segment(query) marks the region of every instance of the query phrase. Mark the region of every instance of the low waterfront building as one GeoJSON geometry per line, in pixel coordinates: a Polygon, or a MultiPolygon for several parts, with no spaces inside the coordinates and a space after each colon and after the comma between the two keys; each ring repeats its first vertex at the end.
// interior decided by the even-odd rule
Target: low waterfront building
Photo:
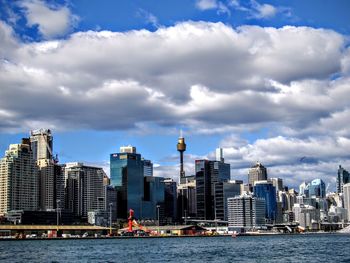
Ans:
{"type": "Polygon", "coordinates": [[[266,203],[264,198],[260,198],[254,197],[250,195],[243,195],[231,198],[228,198],[228,224],[230,229],[237,229],[241,232],[250,229],[257,228],[261,227],[265,225],[265,209],[266,203]]]}

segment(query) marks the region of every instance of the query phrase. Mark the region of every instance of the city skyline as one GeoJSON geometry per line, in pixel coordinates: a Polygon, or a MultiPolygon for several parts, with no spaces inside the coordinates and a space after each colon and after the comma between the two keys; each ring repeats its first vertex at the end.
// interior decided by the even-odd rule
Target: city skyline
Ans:
{"type": "Polygon", "coordinates": [[[78,161],[103,167],[109,173],[109,154],[117,151],[121,145],[134,145],[144,157],[153,161],[155,176],[178,178],[179,170],[176,143],[180,129],[184,131],[187,147],[184,158],[186,176],[194,173],[194,159],[215,159],[215,149],[222,146],[226,160],[231,165],[231,178],[247,180],[248,169],[258,160],[268,169],[268,177],[282,177],[286,185],[297,186],[302,182],[319,178],[330,184],[334,191],[338,164],[349,170],[350,164],[349,95],[350,71],[349,26],[346,19],[350,5],[347,1],[308,1],[308,3],[271,1],[218,1],[214,0],[147,2],[137,1],[120,3],[91,1],[87,4],[82,1],[1,1],[0,22],[0,95],[0,150],[2,157],[9,144],[18,143],[31,129],[52,128],[54,139],[54,153],[58,153],[61,163],[78,161]]]}

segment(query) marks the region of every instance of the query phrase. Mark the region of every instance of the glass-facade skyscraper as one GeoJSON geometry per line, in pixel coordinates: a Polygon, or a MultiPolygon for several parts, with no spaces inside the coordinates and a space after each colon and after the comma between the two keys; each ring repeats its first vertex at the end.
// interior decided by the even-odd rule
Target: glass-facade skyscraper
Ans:
{"type": "Polygon", "coordinates": [[[133,209],[136,218],[140,218],[142,214],[142,203],[144,195],[144,164],[141,158],[141,155],[136,153],[125,152],[123,153],[114,153],[110,155],[110,167],[111,185],[117,188],[118,196],[118,201],[117,214],[118,218],[126,218],[128,213],[129,209],[133,209]]]}
{"type": "Polygon", "coordinates": [[[320,179],[314,179],[309,185],[309,197],[315,197],[324,198],[326,195],[326,187],[324,181],[320,179]]]}
{"type": "Polygon", "coordinates": [[[271,182],[265,181],[256,181],[254,187],[254,196],[265,199],[266,204],[266,208],[265,212],[266,218],[268,221],[273,222],[276,220],[277,210],[276,189],[271,182]]]}
{"type": "Polygon", "coordinates": [[[338,170],[336,183],[337,187],[337,193],[343,193],[343,188],[344,184],[350,183],[350,175],[348,171],[344,169],[340,164],[338,170]]]}

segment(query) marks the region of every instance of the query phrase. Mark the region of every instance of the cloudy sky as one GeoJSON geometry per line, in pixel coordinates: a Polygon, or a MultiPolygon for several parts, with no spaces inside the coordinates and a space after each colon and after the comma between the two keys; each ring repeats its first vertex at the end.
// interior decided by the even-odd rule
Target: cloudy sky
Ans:
{"type": "Polygon", "coordinates": [[[80,161],[105,167],[108,174],[109,153],[118,152],[120,145],[133,144],[144,157],[152,160],[155,165],[155,175],[178,178],[176,143],[181,128],[184,133],[188,147],[186,154],[186,174],[194,174],[194,160],[200,158],[214,158],[215,147],[223,147],[226,161],[231,164],[231,179],[247,179],[248,168],[258,160],[268,168],[269,177],[281,177],[287,185],[294,187],[305,181],[320,177],[334,190],[337,170],[339,164],[350,170],[350,28],[349,20],[350,2],[346,0],[302,1],[177,0],[121,1],[74,0],[50,1],[28,0],[20,1],[0,0],[0,152],[4,152],[10,143],[16,143],[32,129],[51,128],[54,134],[54,152],[59,155],[60,162],[80,161]]]}

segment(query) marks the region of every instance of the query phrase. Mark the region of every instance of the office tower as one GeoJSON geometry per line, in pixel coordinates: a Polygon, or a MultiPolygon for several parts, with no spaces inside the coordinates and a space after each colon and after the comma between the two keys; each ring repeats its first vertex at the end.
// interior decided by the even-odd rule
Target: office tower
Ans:
{"type": "Polygon", "coordinates": [[[29,139],[22,139],[22,144],[11,144],[5,152],[5,156],[0,161],[0,215],[3,215],[9,211],[14,210],[21,210],[34,211],[38,209],[39,203],[39,183],[38,172],[30,145],[29,139]]]}
{"type": "Polygon", "coordinates": [[[178,186],[177,211],[178,220],[181,221],[188,217],[196,217],[196,211],[197,213],[196,204],[197,206],[196,199],[196,181],[195,176],[186,176],[181,178],[180,183],[178,186]]]}
{"type": "Polygon", "coordinates": [[[104,206],[104,210],[109,213],[111,212],[112,214],[112,221],[116,221],[117,219],[117,189],[112,186],[108,185],[104,185],[103,187],[104,191],[104,199],[105,201],[104,206]]]}
{"type": "Polygon", "coordinates": [[[195,160],[195,168],[196,174],[195,176],[196,184],[197,218],[207,220],[211,220],[215,218],[215,189],[217,183],[221,183],[230,179],[230,165],[222,162],[205,160],[195,160]]]}
{"type": "Polygon", "coordinates": [[[176,182],[172,179],[167,177],[164,181],[165,192],[164,201],[164,216],[167,223],[172,223],[176,221],[177,217],[177,186],[176,182]]]}
{"type": "Polygon", "coordinates": [[[232,197],[239,196],[243,193],[241,192],[243,181],[239,181],[231,180],[233,181],[228,181],[220,182],[215,184],[214,206],[214,218],[216,219],[228,221],[227,204],[227,199],[232,197]]]}
{"type": "Polygon", "coordinates": [[[276,189],[275,191],[275,188],[270,181],[256,181],[254,184],[254,196],[265,199],[266,205],[265,216],[267,220],[267,221],[272,222],[270,223],[275,222],[277,214],[276,189]]]}
{"type": "Polygon", "coordinates": [[[144,160],[143,158],[144,170],[144,176],[153,176],[153,163],[149,160],[144,160]]]}
{"type": "Polygon", "coordinates": [[[183,154],[186,150],[186,145],[184,137],[182,135],[182,131],[178,140],[177,147],[177,151],[179,151],[180,155],[180,178],[185,177],[185,174],[183,160],[183,154]]]}
{"type": "Polygon", "coordinates": [[[299,194],[300,196],[309,197],[309,187],[310,187],[309,183],[305,182],[303,182],[299,187],[299,194]]]}
{"type": "Polygon", "coordinates": [[[348,171],[344,169],[340,164],[339,167],[337,177],[336,183],[337,187],[337,193],[343,193],[343,185],[349,183],[350,183],[350,176],[348,171]]]}
{"type": "Polygon", "coordinates": [[[256,164],[249,169],[248,176],[248,182],[250,186],[251,190],[254,185],[254,183],[257,181],[267,180],[267,169],[259,162],[256,163],[256,164]]]}
{"type": "Polygon", "coordinates": [[[246,230],[258,227],[265,226],[265,199],[261,198],[254,197],[250,195],[242,195],[239,196],[228,198],[228,222],[229,228],[237,229],[239,232],[243,232],[246,230]]]}
{"type": "Polygon", "coordinates": [[[312,197],[325,198],[326,194],[326,190],[325,183],[320,179],[314,179],[309,185],[309,197],[312,197]]]}
{"type": "MultiPolygon", "coordinates": [[[[118,218],[127,218],[127,211],[133,208],[135,217],[139,219],[142,214],[142,203],[144,195],[144,164],[141,158],[141,155],[136,153],[136,148],[133,146],[134,150],[132,152],[114,153],[110,155],[110,165],[111,185],[117,188],[118,194],[118,209],[117,214],[118,218]]],[[[123,151],[122,146],[120,151],[123,151]]]]}
{"type": "Polygon", "coordinates": [[[344,204],[344,208],[347,209],[347,218],[350,219],[350,183],[348,183],[343,185],[343,196],[344,204]]]}
{"type": "Polygon", "coordinates": [[[144,219],[158,220],[158,216],[161,222],[163,222],[164,214],[164,207],[165,191],[164,178],[160,177],[146,176],[144,179],[144,193],[142,209],[141,214],[141,218],[144,219]]]}
{"type": "Polygon", "coordinates": [[[105,207],[103,180],[105,174],[102,168],[97,167],[87,166],[81,163],[68,163],[65,168],[65,171],[67,175],[66,186],[66,208],[77,216],[84,218],[87,218],[88,212],[96,210],[103,210],[105,207]]]}

